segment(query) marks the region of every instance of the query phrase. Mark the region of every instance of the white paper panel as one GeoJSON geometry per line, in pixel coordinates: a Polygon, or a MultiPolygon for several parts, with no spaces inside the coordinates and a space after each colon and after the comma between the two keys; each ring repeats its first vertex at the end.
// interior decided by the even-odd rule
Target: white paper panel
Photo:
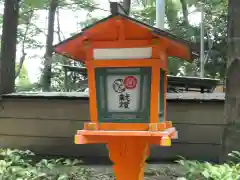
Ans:
{"type": "Polygon", "coordinates": [[[137,80],[137,84],[135,88],[133,89],[128,89],[124,88],[124,85],[119,82],[121,81],[117,81],[120,83],[116,86],[119,87],[119,92],[115,92],[114,88],[113,87],[114,82],[117,82],[114,80],[120,79],[124,80],[127,75],[110,75],[108,76],[107,77],[107,85],[108,107],[108,111],[111,112],[133,112],[138,110],[140,101],[140,75],[134,75],[134,76],[137,80]],[[130,101],[128,105],[128,108],[124,108],[124,103],[122,103],[123,107],[120,107],[121,104],[120,99],[120,95],[122,94],[124,98],[127,93],[129,94],[129,97],[130,101]],[[122,90],[125,89],[124,91],[122,90]]]}
{"type": "Polygon", "coordinates": [[[94,49],[93,51],[93,55],[95,60],[108,60],[125,59],[144,59],[151,58],[152,56],[152,48],[150,47],[146,47],[148,48],[124,48],[118,49],[114,48],[108,49],[94,49]]]}

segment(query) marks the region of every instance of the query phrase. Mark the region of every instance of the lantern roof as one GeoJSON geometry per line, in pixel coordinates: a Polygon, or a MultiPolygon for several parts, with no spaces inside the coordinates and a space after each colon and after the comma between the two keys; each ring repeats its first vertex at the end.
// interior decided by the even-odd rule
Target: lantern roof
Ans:
{"type": "Polygon", "coordinates": [[[88,40],[91,42],[98,41],[114,41],[118,40],[119,34],[119,30],[124,31],[124,35],[126,40],[158,40],[163,43],[167,44],[167,56],[177,57],[184,60],[191,61],[198,56],[198,52],[194,44],[188,41],[182,39],[168,32],[159,29],[149,25],[130,17],[120,13],[111,15],[85,28],[79,33],[59,43],[52,48],[54,52],[77,61],[80,61],[84,63],[86,59],[85,54],[86,54],[85,41],[88,40]],[[123,23],[124,29],[119,29],[119,19],[123,23]]]}

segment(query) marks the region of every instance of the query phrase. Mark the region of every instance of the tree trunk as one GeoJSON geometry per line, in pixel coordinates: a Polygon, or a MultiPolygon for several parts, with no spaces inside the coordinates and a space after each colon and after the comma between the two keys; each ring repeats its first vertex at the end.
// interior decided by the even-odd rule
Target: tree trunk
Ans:
{"type": "MultiPolygon", "coordinates": [[[[62,41],[61,34],[60,19],[60,9],[58,8],[56,12],[57,18],[57,29],[58,41],[60,42],[62,41]]],[[[64,69],[64,91],[68,92],[69,91],[68,82],[68,78],[67,71],[68,73],[67,69],[64,69]]],[[[62,63],[65,65],[68,65],[68,63],[65,58],[66,57],[59,57],[62,59],[62,63]]]]}
{"type": "Polygon", "coordinates": [[[123,2],[123,6],[125,11],[127,14],[128,16],[130,14],[131,2],[131,0],[124,0],[123,2]]]}
{"type": "Polygon", "coordinates": [[[187,5],[186,0],[180,0],[182,6],[182,10],[185,24],[187,26],[189,26],[188,13],[187,5]]]}
{"type": "Polygon", "coordinates": [[[227,154],[234,150],[240,150],[240,143],[239,145],[240,139],[240,26],[239,22],[240,12],[240,0],[229,0],[228,15],[228,60],[227,64],[226,83],[226,90],[225,113],[225,118],[228,125],[225,130],[224,139],[223,144],[224,142],[223,160],[226,160],[227,154]]]}
{"type": "Polygon", "coordinates": [[[19,12],[19,0],[5,0],[4,9],[3,21],[3,25],[1,41],[1,45],[0,66],[0,94],[2,94],[11,93],[15,91],[15,63],[16,55],[17,33],[18,22],[19,12]]]}
{"type": "Polygon", "coordinates": [[[45,58],[44,62],[44,66],[42,78],[41,84],[42,84],[43,91],[50,91],[51,83],[51,78],[52,74],[51,70],[52,58],[52,52],[53,54],[52,48],[54,37],[54,26],[56,10],[58,5],[58,0],[51,0],[48,15],[48,32],[46,40],[46,50],[44,58],[45,58]]]}

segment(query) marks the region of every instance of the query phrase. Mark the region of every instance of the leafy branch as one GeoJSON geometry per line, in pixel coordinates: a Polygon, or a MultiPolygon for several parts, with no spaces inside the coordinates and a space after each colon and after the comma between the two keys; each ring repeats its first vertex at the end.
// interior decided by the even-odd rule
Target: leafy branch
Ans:
{"type": "Polygon", "coordinates": [[[25,24],[26,28],[24,33],[21,47],[22,51],[21,53],[22,53],[20,60],[19,65],[16,71],[15,80],[18,77],[21,72],[21,70],[23,66],[23,64],[25,60],[27,53],[25,51],[25,44],[28,32],[30,27],[30,23],[34,13],[34,11],[32,10],[28,19],[28,22],[25,24]]]}

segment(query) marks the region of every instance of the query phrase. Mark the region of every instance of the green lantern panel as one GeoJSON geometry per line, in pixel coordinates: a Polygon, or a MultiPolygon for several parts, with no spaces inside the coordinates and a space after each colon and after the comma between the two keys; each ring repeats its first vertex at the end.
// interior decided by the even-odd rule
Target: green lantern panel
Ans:
{"type": "Polygon", "coordinates": [[[165,116],[164,112],[165,114],[164,109],[164,98],[165,82],[165,74],[166,72],[162,69],[160,69],[160,88],[159,103],[159,107],[160,105],[159,110],[159,121],[162,122],[164,121],[164,114],[165,116]]]}
{"type": "Polygon", "coordinates": [[[151,78],[151,68],[96,68],[96,77],[97,101],[99,118],[99,122],[111,122],[134,123],[150,123],[150,100],[151,78]]]}

